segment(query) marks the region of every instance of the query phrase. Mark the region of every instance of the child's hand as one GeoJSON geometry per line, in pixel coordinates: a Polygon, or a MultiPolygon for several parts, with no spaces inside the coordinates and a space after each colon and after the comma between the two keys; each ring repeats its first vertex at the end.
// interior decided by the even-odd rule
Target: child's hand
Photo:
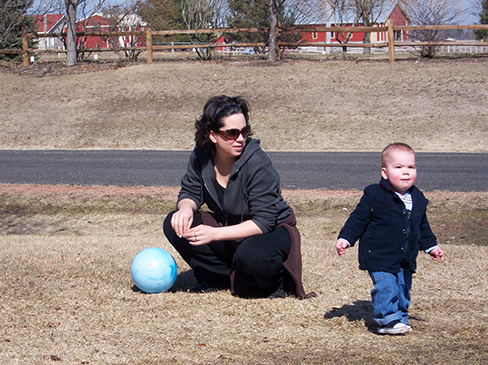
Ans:
{"type": "Polygon", "coordinates": [[[428,253],[433,257],[431,258],[435,261],[437,261],[439,258],[441,262],[444,262],[444,254],[443,250],[439,247],[437,247],[435,248],[428,253]]]}
{"type": "Polygon", "coordinates": [[[338,239],[336,245],[336,249],[339,256],[342,256],[345,252],[346,248],[350,247],[349,246],[348,242],[342,239],[338,239]]]}

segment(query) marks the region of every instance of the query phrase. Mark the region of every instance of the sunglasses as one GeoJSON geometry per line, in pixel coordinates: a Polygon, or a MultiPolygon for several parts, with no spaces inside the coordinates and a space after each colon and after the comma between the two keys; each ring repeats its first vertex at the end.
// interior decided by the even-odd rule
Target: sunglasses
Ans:
{"type": "Polygon", "coordinates": [[[242,134],[243,138],[247,138],[251,134],[251,130],[250,126],[246,126],[240,130],[235,128],[226,130],[224,131],[219,131],[221,130],[214,132],[220,134],[224,139],[229,140],[234,140],[234,141],[242,134]]]}

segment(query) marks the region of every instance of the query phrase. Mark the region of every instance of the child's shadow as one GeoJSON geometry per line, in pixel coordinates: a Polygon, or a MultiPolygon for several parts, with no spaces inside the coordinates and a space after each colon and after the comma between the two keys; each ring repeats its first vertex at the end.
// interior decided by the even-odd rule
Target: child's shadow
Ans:
{"type": "Polygon", "coordinates": [[[373,319],[372,313],[373,311],[371,301],[360,300],[354,302],[351,304],[346,304],[339,308],[334,307],[330,311],[325,313],[324,319],[330,319],[338,317],[346,317],[348,321],[352,322],[364,320],[366,326],[370,332],[376,332],[376,325],[373,319]]]}
{"type": "MultiPolygon", "coordinates": [[[[329,319],[345,316],[348,321],[352,322],[364,320],[366,326],[370,332],[377,333],[377,325],[373,319],[372,312],[373,314],[373,310],[371,301],[361,300],[360,301],[356,301],[351,304],[346,304],[339,308],[333,308],[328,312],[325,313],[324,318],[329,319]]],[[[409,316],[409,320],[422,321],[422,319],[415,317],[409,316]]]]}

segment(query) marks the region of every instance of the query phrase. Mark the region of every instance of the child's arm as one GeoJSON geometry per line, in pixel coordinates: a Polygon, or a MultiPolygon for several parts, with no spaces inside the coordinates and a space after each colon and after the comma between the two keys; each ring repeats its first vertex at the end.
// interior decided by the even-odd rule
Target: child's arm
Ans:
{"type": "Polygon", "coordinates": [[[357,240],[361,237],[368,225],[371,219],[370,213],[371,211],[371,197],[367,190],[372,190],[367,188],[366,188],[362,197],[361,197],[360,201],[345,223],[339,234],[336,246],[337,253],[341,256],[345,253],[346,248],[354,246],[357,240]]]}
{"type": "Polygon", "coordinates": [[[444,253],[442,249],[438,246],[436,247],[427,253],[430,255],[431,255],[433,260],[436,261],[437,261],[439,258],[441,262],[444,262],[444,253]]]}
{"type": "Polygon", "coordinates": [[[338,239],[336,243],[336,249],[339,256],[341,256],[345,253],[346,247],[347,249],[350,245],[348,241],[344,239],[338,239]]]}

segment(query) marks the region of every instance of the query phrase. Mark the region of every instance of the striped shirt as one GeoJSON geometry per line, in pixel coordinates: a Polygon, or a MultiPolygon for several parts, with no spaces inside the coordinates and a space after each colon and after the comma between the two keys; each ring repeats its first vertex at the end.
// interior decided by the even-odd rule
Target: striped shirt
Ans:
{"type": "Polygon", "coordinates": [[[412,196],[408,191],[403,195],[397,192],[396,193],[403,202],[404,203],[407,210],[412,211],[413,205],[412,196]]]}

